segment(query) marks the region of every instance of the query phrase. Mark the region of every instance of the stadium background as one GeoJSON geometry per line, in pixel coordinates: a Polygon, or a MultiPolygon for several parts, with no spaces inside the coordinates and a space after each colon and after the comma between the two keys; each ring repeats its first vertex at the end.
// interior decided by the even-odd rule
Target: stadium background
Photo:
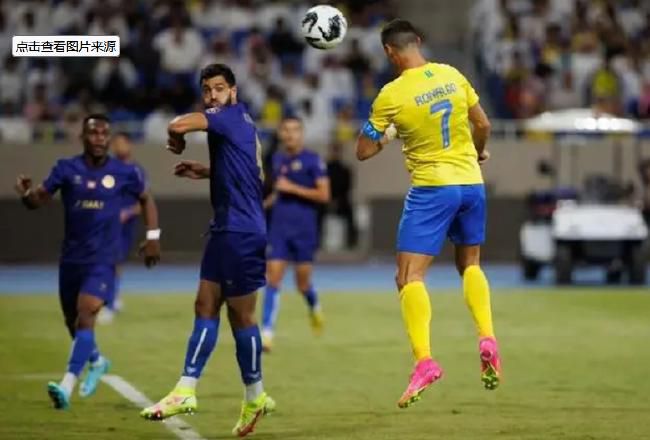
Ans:
{"type": "MultiPolygon", "coordinates": [[[[461,0],[451,9],[442,1],[348,1],[340,4],[351,24],[345,43],[332,51],[317,51],[303,45],[296,24],[310,3],[274,1],[65,1],[3,1],[0,5],[0,59],[4,60],[0,78],[0,234],[3,238],[0,262],[49,261],[56,259],[62,224],[61,207],[55,203],[38,213],[26,213],[16,201],[11,188],[17,170],[42,178],[56,158],[79,151],[77,136],[81,115],[94,110],[106,111],[115,122],[114,129],[132,134],[136,147],[135,156],[149,172],[151,186],[160,203],[166,260],[195,259],[200,253],[203,231],[210,216],[206,185],[174,179],[169,172],[176,158],[163,151],[166,123],[177,113],[198,107],[196,74],[200,66],[217,59],[234,66],[243,99],[248,103],[262,130],[267,159],[278,145],[272,133],[282,114],[295,113],[305,120],[308,146],[328,157],[336,144],[353,176],[352,198],[360,239],[352,249],[345,249],[345,219],[330,214],[325,218],[322,260],[358,259],[390,255],[403,195],[409,183],[396,145],[369,164],[356,164],[351,150],[360,124],[380,86],[393,77],[376,35],[383,21],[399,15],[413,20],[423,32],[431,59],[452,63],[470,76],[495,124],[490,146],[494,159],[484,170],[490,194],[489,239],[483,255],[490,261],[514,261],[518,254],[518,227],[526,217],[526,196],[531,190],[549,188],[552,182],[537,173],[538,160],[553,158],[550,139],[525,136],[518,121],[546,110],[595,106],[626,116],[640,119],[650,116],[650,17],[639,2],[461,0]],[[122,55],[119,59],[66,58],[17,59],[10,56],[10,35],[115,34],[121,37],[122,55]],[[604,67],[605,59],[611,60],[611,70],[604,67]]],[[[580,185],[586,175],[612,169],[611,141],[594,139],[575,149],[577,166],[563,169],[562,183],[580,185]]],[[[620,177],[635,184],[639,201],[643,191],[636,169],[649,144],[642,137],[638,144],[628,139],[619,170],[620,177]]],[[[199,135],[185,156],[206,159],[206,152],[199,135]]]]}

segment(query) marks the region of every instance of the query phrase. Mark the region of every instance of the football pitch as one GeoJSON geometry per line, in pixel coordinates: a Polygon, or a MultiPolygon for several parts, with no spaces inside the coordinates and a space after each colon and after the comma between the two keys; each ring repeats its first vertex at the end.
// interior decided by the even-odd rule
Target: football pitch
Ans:
{"type": "MultiPolygon", "coordinates": [[[[283,293],[275,351],[264,357],[264,384],[278,403],[278,411],[258,424],[255,439],[560,439],[593,440],[650,438],[650,294],[644,290],[539,289],[528,291],[513,289],[494,293],[492,301],[504,368],[504,381],[500,389],[491,393],[481,388],[474,328],[459,291],[433,292],[432,341],[435,355],[445,370],[445,378],[425,393],[421,402],[406,411],[398,409],[395,402],[406,385],[412,363],[396,297],[393,293],[326,292],[321,296],[327,320],[326,332],[316,339],[309,330],[305,307],[297,294],[283,293]]],[[[8,292],[0,297],[0,439],[179,439],[166,424],[142,421],[137,407],[104,383],[95,396],[84,401],[75,395],[69,412],[53,411],[45,391],[46,380],[60,380],[70,346],[55,295],[13,295],[8,292]]],[[[98,328],[100,349],[113,361],[113,372],[154,401],[163,396],[177,381],[193,316],[193,296],[187,292],[161,295],[126,294],[126,311],[110,326],[98,328]]],[[[223,321],[217,346],[198,388],[199,413],[183,418],[198,435],[197,439],[227,439],[238,415],[242,393],[229,326],[223,321]]]]}

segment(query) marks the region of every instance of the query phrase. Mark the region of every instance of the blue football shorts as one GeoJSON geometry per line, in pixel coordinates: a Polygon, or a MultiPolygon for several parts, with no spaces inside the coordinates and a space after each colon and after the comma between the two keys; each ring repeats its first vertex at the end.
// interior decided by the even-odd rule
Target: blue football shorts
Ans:
{"type": "Polygon", "coordinates": [[[116,273],[114,264],[82,264],[61,262],[59,268],[59,297],[62,310],[67,319],[72,319],[76,317],[78,296],[82,293],[91,295],[103,300],[105,304],[112,302],[115,292],[115,281],[116,273]]]}
{"type": "Polygon", "coordinates": [[[408,252],[436,256],[440,253],[447,237],[456,245],[482,245],[485,239],[486,217],[486,200],[484,184],[477,185],[457,185],[429,187],[412,187],[409,191],[405,200],[402,216],[399,224],[397,242],[397,248],[399,252],[408,252]]]}
{"type": "Polygon", "coordinates": [[[279,260],[297,263],[312,263],[318,247],[318,234],[317,230],[291,231],[290,226],[286,228],[272,228],[269,234],[269,241],[267,249],[267,256],[268,260],[279,260]]]}
{"type": "Polygon", "coordinates": [[[222,292],[226,297],[241,296],[253,293],[266,284],[266,257],[265,253],[267,242],[265,234],[259,233],[220,231],[211,231],[206,245],[201,263],[200,278],[209,281],[220,284],[222,292]]]}

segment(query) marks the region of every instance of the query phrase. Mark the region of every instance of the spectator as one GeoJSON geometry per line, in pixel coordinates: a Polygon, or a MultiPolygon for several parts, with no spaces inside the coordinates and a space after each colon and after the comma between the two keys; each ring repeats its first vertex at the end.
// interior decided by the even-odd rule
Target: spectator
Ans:
{"type": "Polygon", "coordinates": [[[203,67],[209,64],[216,63],[223,63],[231,67],[236,77],[238,82],[244,83],[246,80],[245,69],[239,58],[235,56],[231,48],[229,40],[223,37],[217,37],[213,39],[212,43],[209,47],[209,51],[201,58],[200,67],[203,67]]]}
{"type": "Polygon", "coordinates": [[[276,86],[271,85],[267,88],[266,95],[266,99],[261,110],[260,119],[261,125],[266,128],[273,129],[277,128],[284,114],[283,103],[283,91],[276,86]]]}
{"type": "Polygon", "coordinates": [[[358,243],[358,231],[352,202],[353,174],[350,166],[345,163],[342,156],[343,148],[341,144],[336,142],[330,145],[327,167],[331,188],[331,200],[326,208],[327,212],[343,218],[346,226],[346,244],[349,249],[355,248],[358,243]]]}
{"type": "Polygon", "coordinates": [[[158,74],[160,62],[160,56],[154,45],[154,36],[152,27],[148,20],[141,20],[138,24],[131,43],[128,47],[128,53],[130,54],[135,66],[141,77],[141,83],[146,87],[152,87],[156,81],[156,75],[158,74]]]}
{"type": "Polygon", "coordinates": [[[102,58],[95,67],[94,75],[94,84],[97,91],[102,102],[109,107],[126,107],[130,102],[129,98],[136,86],[137,80],[137,71],[129,59],[125,57],[112,57],[110,58],[102,58]]]}
{"type": "Polygon", "coordinates": [[[593,72],[590,82],[590,105],[599,112],[614,114],[619,114],[621,106],[622,85],[620,77],[614,70],[611,65],[611,57],[607,56],[602,65],[593,72]]]}
{"type": "Polygon", "coordinates": [[[4,116],[12,116],[20,112],[23,96],[23,90],[24,84],[21,72],[19,70],[18,59],[11,56],[7,56],[4,62],[4,68],[0,73],[0,109],[0,113],[4,116]]]}
{"type": "Polygon", "coordinates": [[[329,55],[325,60],[321,74],[322,87],[329,92],[330,96],[329,100],[331,105],[333,99],[341,102],[348,103],[353,102],[356,95],[354,79],[351,72],[345,68],[338,58],[329,55]]]}
{"type": "Polygon", "coordinates": [[[201,37],[197,31],[187,27],[182,18],[175,16],[172,20],[172,27],[163,31],[154,38],[154,47],[160,52],[162,69],[167,73],[173,75],[194,75],[196,71],[203,52],[203,43],[201,37]]]}
{"type": "Polygon", "coordinates": [[[360,43],[358,39],[353,39],[350,44],[350,49],[344,60],[344,65],[353,72],[358,82],[362,76],[363,76],[371,70],[371,63],[369,58],[361,51],[360,43]]]}
{"type": "Polygon", "coordinates": [[[38,84],[34,87],[33,98],[25,104],[24,114],[27,120],[32,123],[50,121],[54,121],[58,113],[58,110],[54,104],[48,100],[45,84],[38,84]]]}
{"type": "Polygon", "coordinates": [[[329,143],[331,136],[331,125],[330,118],[322,116],[324,112],[322,106],[322,102],[316,99],[306,99],[301,103],[296,115],[302,119],[305,133],[305,143],[315,149],[319,146],[326,145],[329,143]]]}
{"type": "Polygon", "coordinates": [[[278,17],[275,22],[275,26],[269,36],[269,45],[273,53],[282,59],[287,56],[296,56],[301,54],[303,49],[303,44],[295,38],[294,34],[287,28],[285,19],[282,17],[278,17]]]}
{"type": "Polygon", "coordinates": [[[9,28],[7,17],[4,11],[0,10],[0,59],[4,59],[6,55],[11,53],[11,40],[12,33],[9,28]]]}
{"type": "Polygon", "coordinates": [[[64,0],[56,5],[52,12],[51,23],[54,32],[62,34],[66,33],[71,28],[77,26],[82,26],[85,16],[85,9],[79,0],[64,0]]]}
{"type": "Polygon", "coordinates": [[[32,10],[28,9],[23,13],[21,21],[16,25],[15,30],[16,35],[30,36],[39,35],[44,35],[38,28],[36,24],[35,14],[32,10]]]}
{"type": "Polygon", "coordinates": [[[220,29],[224,28],[226,24],[224,18],[224,7],[221,1],[213,0],[200,0],[192,10],[191,12],[192,22],[204,32],[212,34],[220,29]]]}
{"type": "Polygon", "coordinates": [[[126,21],[123,15],[113,12],[108,4],[104,3],[100,3],[101,6],[98,7],[89,27],[88,32],[89,35],[118,35],[120,38],[120,44],[126,46],[128,45],[129,39],[129,32],[126,21]]]}
{"type": "Polygon", "coordinates": [[[337,113],[337,117],[334,137],[337,144],[347,145],[354,141],[358,134],[358,127],[354,119],[354,110],[351,105],[346,105],[337,113]]]}

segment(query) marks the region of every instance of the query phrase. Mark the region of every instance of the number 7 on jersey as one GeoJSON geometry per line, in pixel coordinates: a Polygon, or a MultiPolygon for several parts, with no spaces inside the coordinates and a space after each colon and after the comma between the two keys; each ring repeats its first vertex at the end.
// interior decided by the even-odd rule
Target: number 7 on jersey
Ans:
{"type": "Polygon", "coordinates": [[[443,100],[431,105],[430,112],[432,115],[442,111],[443,112],[441,121],[442,129],[443,144],[443,148],[448,148],[450,145],[450,134],[449,125],[451,113],[453,108],[452,103],[448,100],[443,100]]]}

